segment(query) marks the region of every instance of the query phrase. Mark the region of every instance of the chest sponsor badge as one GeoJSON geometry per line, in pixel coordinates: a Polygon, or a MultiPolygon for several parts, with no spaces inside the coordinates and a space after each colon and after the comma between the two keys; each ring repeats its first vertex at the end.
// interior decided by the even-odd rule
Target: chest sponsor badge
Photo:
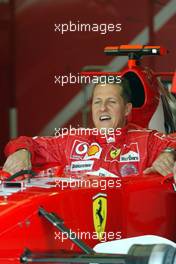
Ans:
{"type": "Polygon", "coordinates": [[[110,151],[110,157],[113,159],[117,158],[119,155],[121,151],[121,149],[119,148],[115,149],[110,151]]]}
{"type": "Polygon", "coordinates": [[[92,170],[92,169],[94,162],[95,161],[89,160],[87,161],[75,161],[71,163],[71,167],[70,170],[73,171],[87,171],[92,170]]]}
{"type": "Polygon", "coordinates": [[[84,157],[87,152],[89,144],[86,142],[84,142],[79,140],[75,140],[73,144],[72,151],[71,149],[71,154],[70,158],[73,159],[83,159],[84,157]]]}
{"type": "Polygon", "coordinates": [[[114,161],[119,161],[119,155],[121,152],[121,148],[117,148],[113,146],[112,146],[108,152],[105,158],[105,161],[113,162],[114,161]]]}
{"type": "Polygon", "coordinates": [[[136,162],[140,161],[139,149],[138,148],[138,143],[132,143],[129,145],[124,145],[124,146],[121,152],[120,157],[120,162],[136,162]]]}
{"type": "Polygon", "coordinates": [[[95,142],[90,145],[89,144],[88,142],[78,141],[80,140],[75,140],[71,151],[71,159],[85,160],[94,159],[99,159],[102,151],[102,149],[99,144],[95,142]]]}
{"type": "Polygon", "coordinates": [[[127,164],[123,165],[120,169],[120,172],[121,176],[127,176],[134,175],[138,174],[138,170],[135,165],[134,165],[130,163],[131,164],[127,164]]]}
{"type": "Polygon", "coordinates": [[[99,159],[102,151],[102,149],[98,143],[91,143],[91,144],[88,148],[86,155],[84,157],[85,160],[89,159],[93,159],[94,158],[99,159]]]}

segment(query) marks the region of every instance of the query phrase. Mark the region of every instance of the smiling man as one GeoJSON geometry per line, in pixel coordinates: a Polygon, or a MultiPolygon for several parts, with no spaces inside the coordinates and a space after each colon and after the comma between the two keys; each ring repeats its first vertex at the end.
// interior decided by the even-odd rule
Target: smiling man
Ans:
{"type": "Polygon", "coordinates": [[[128,82],[125,78],[122,82],[121,85],[117,84],[110,84],[102,85],[104,84],[99,84],[94,88],[92,104],[92,114],[93,120],[95,127],[99,129],[104,128],[113,128],[114,130],[117,128],[121,128],[125,126],[127,121],[126,120],[132,108],[132,104],[130,102],[131,98],[131,94],[130,89],[128,85],[128,82]]]}
{"type": "Polygon", "coordinates": [[[4,165],[3,169],[12,174],[20,170],[25,169],[40,167],[47,164],[57,164],[61,166],[69,168],[70,173],[79,172],[93,175],[116,176],[139,175],[143,173],[159,173],[164,176],[173,172],[173,168],[175,159],[175,153],[176,143],[175,139],[166,136],[155,131],[144,129],[140,129],[134,125],[128,124],[128,117],[132,109],[131,98],[131,91],[127,79],[122,79],[120,84],[115,83],[97,84],[94,88],[92,102],[92,116],[95,127],[99,132],[103,129],[104,133],[99,133],[95,134],[93,129],[91,134],[83,133],[81,136],[80,133],[74,135],[69,134],[64,136],[54,137],[37,137],[33,138],[27,137],[20,137],[9,142],[5,151],[8,157],[4,165]]]}

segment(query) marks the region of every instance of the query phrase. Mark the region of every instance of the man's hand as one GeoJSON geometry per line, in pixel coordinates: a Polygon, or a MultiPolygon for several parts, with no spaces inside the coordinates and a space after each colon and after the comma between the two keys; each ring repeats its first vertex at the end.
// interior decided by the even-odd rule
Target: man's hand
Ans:
{"type": "Polygon", "coordinates": [[[174,163],[175,158],[173,153],[172,153],[165,152],[161,153],[153,163],[151,167],[147,168],[143,171],[144,174],[157,173],[161,174],[162,176],[166,176],[171,173],[173,173],[174,163]]]}
{"type": "Polygon", "coordinates": [[[13,174],[22,170],[32,169],[31,168],[31,155],[29,151],[24,149],[20,149],[9,156],[6,161],[3,167],[3,170],[11,174],[13,174]]]}

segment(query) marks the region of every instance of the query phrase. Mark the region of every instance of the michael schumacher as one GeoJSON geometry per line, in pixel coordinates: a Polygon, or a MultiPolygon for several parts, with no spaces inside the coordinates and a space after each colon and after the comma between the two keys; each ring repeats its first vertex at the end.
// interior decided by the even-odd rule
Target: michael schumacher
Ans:
{"type": "Polygon", "coordinates": [[[8,143],[5,149],[5,153],[8,157],[4,165],[3,170],[12,174],[23,169],[37,168],[41,168],[45,165],[53,166],[58,165],[65,169],[71,173],[86,173],[92,175],[116,176],[137,175],[142,173],[147,174],[156,172],[164,176],[173,173],[174,162],[176,158],[175,152],[176,146],[176,140],[159,132],[140,128],[133,124],[128,123],[128,118],[131,112],[132,107],[131,100],[131,91],[127,80],[123,78],[120,84],[114,83],[98,84],[94,87],[92,101],[92,118],[96,129],[89,130],[89,134],[86,130],[76,130],[75,135],[68,134],[55,137],[36,137],[32,138],[23,136],[13,140],[8,143]]]}

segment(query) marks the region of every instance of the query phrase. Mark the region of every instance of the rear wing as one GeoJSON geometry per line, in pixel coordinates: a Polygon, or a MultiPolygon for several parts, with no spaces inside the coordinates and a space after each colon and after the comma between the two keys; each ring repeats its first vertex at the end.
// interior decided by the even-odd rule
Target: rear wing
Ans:
{"type": "Polygon", "coordinates": [[[139,59],[143,56],[156,55],[161,55],[159,56],[166,55],[168,52],[169,51],[165,48],[160,46],[156,46],[138,45],[121,45],[119,46],[111,46],[105,47],[104,52],[108,55],[113,55],[128,56],[130,60],[131,59],[139,59]]]}

